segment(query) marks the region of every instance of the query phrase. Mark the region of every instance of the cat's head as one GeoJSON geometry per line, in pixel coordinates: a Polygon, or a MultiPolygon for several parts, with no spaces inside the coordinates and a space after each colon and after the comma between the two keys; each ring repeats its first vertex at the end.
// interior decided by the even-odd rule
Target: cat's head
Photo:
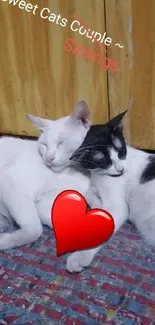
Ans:
{"type": "Polygon", "coordinates": [[[78,164],[82,167],[88,170],[93,173],[94,172],[98,172],[102,174],[107,174],[113,176],[117,175],[121,175],[125,171],[126,167],[126,157],[127,153],[126,144],[124,139],[123,132],[122,119],[127,111],[125,111],[109,121],[109,122],[103,125],[95,125],[91,126],[81,146],[76,150],[71,158],[71,161],[78,164]]]}
{"type": "Polygon", "coordinates": [[[57,120],[51,120],[43,119],[26,113],[27,118],[31,121],[34,126],[41,130],[41,134],[38,140],[38,148],[41,155],[45,164],[55,172],[60,172],[65,168],[70,165],[70,158],[74,152],[82,143],[90,127],[91,123],[91,119],[90,112],[87,105],[84,101],[80,101],[74,108],[72,114],[69,116],[61,118],[57,120]]]}

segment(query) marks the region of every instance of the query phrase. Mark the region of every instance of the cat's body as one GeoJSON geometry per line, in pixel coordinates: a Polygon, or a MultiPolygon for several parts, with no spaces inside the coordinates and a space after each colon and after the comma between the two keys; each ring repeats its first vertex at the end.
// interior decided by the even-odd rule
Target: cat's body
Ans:
{"type": "Polygon", "coordinates": [[[51,220],[51,209],[53,202],[58,194],[66,189],[73,189],[83,193],[86,191],[89,185],[89,177],[70,166],[70,158],[75,149],[81,144],[88,130],[89,126],[84,124],[89,122],[85,119],[90,114],[82,101],[75,108],[71,116],[60,119],[56,121],[50,121],[37,118],[33,116],[29,116],[33,123],[43,131],[38,141],[29,140],[25,140],[9,137],[1,137],[0,142],[0,228],[3,228],[5,219],[15,222],[20,228],[12,233],[3,232],[0,236],[0,250],[16,247],[28,243],[32,242],[38,238],[42,232],[42,224],[52,227],[51,220]]]}
{"type": "MultiPolygon", "coordinates": [[[[115,225],[115,231],[117,231],[128,218],[135,224],[142,235],[149,243],[155,246],[155,156],[128,146],[126,148],[120,125],[118,123],[118,131],[117,128],[117,123],[121,121],[116,119],[115,133],[108,124],[108,128],[103,128],[101,133],[104,139],[102,143],[99,139],[99,136],[94,133],[93,126],[87,134],[86,139],[80,148],[80,150],[75,153],[73,157],[75,161],[77,160],[80,165],[91,171],[91,185],[85,196],[88,203],[92,208],[101,208],[106,210],[113,216],[115,225]],[[87,148],[89,148],[91,152],[86,153],[87,148]]],[[[99,246],[95,249],[73,253],[67,260],[67,269],[71,272],[81,271],[84,267],[89,265],[100,248],[99,246]]]]}
{"type": "MultiPolygon", "coordinates": [[[[91,185],[95,188],[97,192],[100,197],[100,206],[96,206],[103,208],[109,212],[114,217],[116,225],[116,230],[120,228],[119,223],[123,223],[127,218],[137,225],[138,228],[141,232],[146,238],[149,242],[155,245],[155,179],[150,180],[149,182],[141,183],[142,176],[149,162],[149,159],[152,155],[137,149],[127,146],[126,170],[122,176],[118,177],[110,177],[107,173],[101,177],[100,173],[95,173],[95,172],[91,174],[91,185]],[[154,228],[153,230],[152,225],[150,229],[151,214],[154,218],[154,228]]],[[[94,199],[93,206],[95,206],[95,198],[87,199],[90,203],[94,199]]],[[[91,195],[91,191],[91,190],[87,192],[91,195]]]]}
{"type": "MultiPolygon", "coordinates": [[[[29,140],[24,140],[16,138],[8,137],[2,137],[0,140],[0,152],[4,152],[2,158],[0,161],[0,184],[5,183],[0,188],[0,198],[3,197],[4,188],[7,184],[7,179],[10,178],[12,182],[14,182],[15,186],[14,190],[16,190],[16,184],[21,184],[21,192],[23,190],[27,192],[29,196],[34,202],[39,203],[40,197],[44,197],[50,190],[51,200],[52,203],[52,197],[55,198],[62,190],[70,188],[74,188],[78,191],[84,192],[85,188],[87,188],[86,176],[76,169],[72,167],[68,167],[61,171],[57,173],[46,167],[43,162],[42,158],[38,153],[38,145],[37,141],[29,140]]],[[[47,219],[47,225],[49,222],[49,213],[47,219]]]]}

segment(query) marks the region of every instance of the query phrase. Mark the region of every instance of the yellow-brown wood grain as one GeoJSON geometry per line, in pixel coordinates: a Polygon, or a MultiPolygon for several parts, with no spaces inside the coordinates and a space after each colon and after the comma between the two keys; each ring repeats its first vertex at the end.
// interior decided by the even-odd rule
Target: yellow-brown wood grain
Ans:
{"type": "Polygon", "coordinates": [[[128,108],[129,111],[125,119],[125,134],[128,141],[133,146],[146,149],[155,149],[155,1],[151,0],[147,1],[143,0],[105,0],[106,16],[106,31],[113,41],[112,45],[108,49],[108,55],[121,64],[118,71],[114,73],[108,72],[109,95],[110,111],[110,116],[112,117],[124,110],[128,108]],[[119,43],[125,47],[121,49],[115,46],[115,43],[119,43]]]}
{"type": "MultiPolygon", "coordinates": [[[[74,14],[84,23],[86,27],[104,34],[105,30],[104,14],[104,1],[100,0],[96,1],[92,0],[37,0],[25,1],[34,5],[38,4],[38,9],[35,15],[6,2],[0,2],[0,19],[1,23],[0,36],[1,41],[0,58],[1,65],[0,78],[0,133],[5,133],[25,135],[35,135],[38,133],[25,118],[25,112],[48,118],[55,119],[70,114],[74,105],[77,101],[82,99],[87,101],[91,109],[94,123],[103,122],[108,119],[107,92],[107,73],[101,70],[96,63],[89,62],[84,59],[77,56],[70,52],[65,52],[63,47],[67,38],[72,38],[79,43],[82,43],[84,47],[88,48],[92,42],[89,39],[70,29],[70,25],[74,19],[74,14]],[[66,28],[58,25],[40,17],[40,11],[45,7],[49,8],[51,12],[68,20],[66,28]]],[[[93,43],[93,49],[100,53],[102,51],[97,44],[93,43]]]]}

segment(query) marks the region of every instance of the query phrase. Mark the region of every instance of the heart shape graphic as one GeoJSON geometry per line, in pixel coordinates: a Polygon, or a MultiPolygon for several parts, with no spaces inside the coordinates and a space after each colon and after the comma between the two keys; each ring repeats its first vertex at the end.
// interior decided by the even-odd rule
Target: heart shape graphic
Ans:
{"type": "Polygon", "coordinates": [[[60,193],[56,198],[53,205],[51,212],[51,219],[53,226],[56,239],[57,247],[57,256],[79,250],[91,249],[98,246],[102,244],[110,238],[114,231],[114,222],[113,218],[107,211],[100,209],[93,209],[87,212],[87,203],[85,199],[79,192],[72,190],[67,190],[60,193]]]}

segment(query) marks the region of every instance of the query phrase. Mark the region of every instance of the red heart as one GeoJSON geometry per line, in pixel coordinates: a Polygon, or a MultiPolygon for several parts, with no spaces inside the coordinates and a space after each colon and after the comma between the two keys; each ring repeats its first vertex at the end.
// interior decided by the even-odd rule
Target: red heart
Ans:
{"type": "Polygon", "coordinates": [[[87,212],[87,203],[85,199],[79,192],[72,190],[67,190],[60,193],[56,198],[54,202],[53,207],[51,211],[51,219],[53,226],[56,239],[57,247],[57,256],[71,252],[75,251],[80,250],[90,249],[98,246],[102,244],[110,238],[114,231],[114,222],[113,218],[107,211],[100,209],[93,209],[87,212]]]}

